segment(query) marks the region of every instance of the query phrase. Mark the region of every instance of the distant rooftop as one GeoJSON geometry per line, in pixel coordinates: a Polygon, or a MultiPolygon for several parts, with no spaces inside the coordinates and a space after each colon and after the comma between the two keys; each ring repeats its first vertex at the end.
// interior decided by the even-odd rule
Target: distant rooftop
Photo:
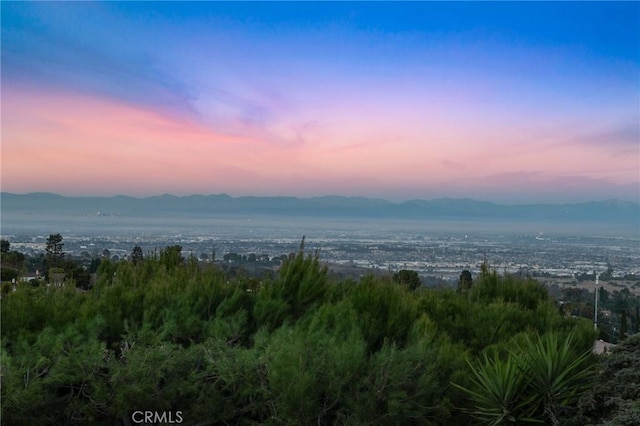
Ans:
{"type": "Polygon", "coordinates": [[[598,355],[605,353],[609,353],[613,347],[617,346],[616,345],[612,343],[604,342],[604,341],[600,339],[601,340],[596,340],[594,343],[593,352],[598,355]]]}

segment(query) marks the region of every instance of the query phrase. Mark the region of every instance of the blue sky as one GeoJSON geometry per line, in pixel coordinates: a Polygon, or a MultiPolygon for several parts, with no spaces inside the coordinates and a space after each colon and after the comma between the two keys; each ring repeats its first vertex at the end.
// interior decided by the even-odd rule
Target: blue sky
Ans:
{"type": "Polygon", "coordinates": [[[18,192],[45,190],[73,194],[229,193],[233,195],[362,195],[396,199],[460,196],[505,201],[552,201],[618,198],[637,201],[640,196],[640,83],[640,3],[580,2],[555,3],[347,2],[238,2],[2,3],[3,190],[18,192]],[[29,159],[37,173],[28,173],[19,165],[29,159]],[[167,169],[183,170],[179,177],[167,178],[167,169]]]}

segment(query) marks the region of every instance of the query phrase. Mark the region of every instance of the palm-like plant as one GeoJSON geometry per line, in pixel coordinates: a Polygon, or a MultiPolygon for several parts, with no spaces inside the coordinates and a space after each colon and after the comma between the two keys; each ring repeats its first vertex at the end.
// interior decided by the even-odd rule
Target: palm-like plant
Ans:
{"type": "Polygon", "coordinates": [[[522,390],[525,384],[523,372],[511,356],[501,361],[496,354],[492,359],[483,353],[483,363],[475,367],[469,363],[474,376],[470,379],[476,390],[469,389],[456,384],[452,385],[468,393],[476,407],[468,412],[482,424],[492,425],[519,424],[525,422],[534,422],[535,420],[526,417],[528,401],[523,395],[522,390]]]}
{"type": "Polygon", "coordinates": [[[556,333],[548,333],[533,340],[527,337],[525,345],[519,348],[520,356],[515,357],[520,370],[525,373],[528,378],[525,394],[530,395],[529,405],[532,415],[541,416],[547,424],[558,425],[560,411],[576,400],[586,391],[590,388],[593,371],[590,362],[590,350],[579,354],[574,349],[574,336],[570,335],[561,341],[556,333]]]}
{"type": "Polygon", "coordinates": [[[500,360],[497,355],[490,359],[485,353],[483,363],[477,366],[470,364],[474,376],[471,380],[475,388],[470,389],[454,384],[469,395],[475,406],[469,412],[483,424],[495,425],[516,424],[532,422],[558,425],[564,409],[577,400],[590,386],[593,373],[590,362],[590,351],[580,353],[575,351],[573,334],[564,339],[560,339],[557,333],[548,333],[535,339],[526,338],[524,344],[511,351],[505,360],[500,360]]]}

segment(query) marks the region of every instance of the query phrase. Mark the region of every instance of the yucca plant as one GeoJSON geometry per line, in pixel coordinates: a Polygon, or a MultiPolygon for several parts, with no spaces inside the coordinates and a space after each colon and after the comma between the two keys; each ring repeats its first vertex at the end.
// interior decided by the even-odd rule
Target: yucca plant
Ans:
{"type": "Polygon", "coordinates": [[[516,424],[537,421],[526,416],[529,400],[522,394],[525,384],[524,375],[517,362],[510,356],[503,360],[496,355],[490,358],[483,353],[483,362],[476,366],[469,363],[473,376],[471,380],[474,389],[469,389],[453,383],[454,386],[466,392],[474,403],[475,407],[467,411],[482,424],[495,426],[499,425],[516,424]]]}
{"type": "Polygon", "coordinates": [[[467,411],[483,424],[495,425],[514,424],[533,422],[557,426],[564,419],[566,412],[590,386],[593,375],[592,365],[590,361],[590,351],[580,352],[575,350],[575,337],[571,334],[562,340],[557,333],[549,333],[532,339],[528,335],[522,345],[517,345],[515,350],[511,351],[503,361],[495,354],[492,359],[483,353],[484,362],[476,366],[470,364],[473,375],[471,389],[454,384],[458,388],[466,392],[476,407],[467,411]]]}
{"type": "Polygon", "coordinates": [[[560,425],[561,410],[565,410],[590,388],[593,375],[590,350],[580,353],[574,349],[576,338],[571,334],[562,340],[557,333],[548,333],[533,339],[527,337],[524,344],[518,348],[519,355],[514,358],[521,372],[528,378],[525,392],[529,395],[530,414],[544,419],[545,423],[551,425],[560,425]]]}

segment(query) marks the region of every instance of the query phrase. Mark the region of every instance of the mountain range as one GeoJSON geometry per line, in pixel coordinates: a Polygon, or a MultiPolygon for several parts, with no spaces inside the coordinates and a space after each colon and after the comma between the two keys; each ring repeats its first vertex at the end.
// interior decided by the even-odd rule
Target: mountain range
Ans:
{"type": "Polygon", "coordinates": [[[640,227],[640,203],[614,200],[564,204],[540,204],[510,205],[470,199],[441,198],[429,200],[412,200],[396,203],[380,199],[360,197],[327,196],[306,198],[286,197],[232,197],[226,194],[177,196],[167,194],[143,198],[119,195],[111,197],[71,197],[48,193],[17,194],[2,192],[0,196],[0,211],[5,214],[49,213],[53,215],[112,215],[141,217],[192,216],[273,215],[299,217],[324,217],[404,219],[537,221],[630,224],[634,229],[640,227]]]}

